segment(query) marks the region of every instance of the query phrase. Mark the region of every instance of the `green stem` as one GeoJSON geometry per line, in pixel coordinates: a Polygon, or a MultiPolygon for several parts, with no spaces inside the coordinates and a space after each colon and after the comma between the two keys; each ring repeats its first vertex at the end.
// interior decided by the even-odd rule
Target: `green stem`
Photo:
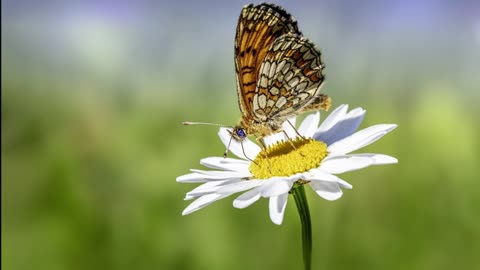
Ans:
{"type": "Polygon", "coordinates": [[[305,192],[304,185],[299,184],[295,184],[291,192],[295,200],[296,205],[300,216],[302,227],[302,234],[303,254],[303,258],[304,262],[305,270],[310,270],[311,268],[312,241],[311,220],[309,211],[308,204],[305,192]]]}

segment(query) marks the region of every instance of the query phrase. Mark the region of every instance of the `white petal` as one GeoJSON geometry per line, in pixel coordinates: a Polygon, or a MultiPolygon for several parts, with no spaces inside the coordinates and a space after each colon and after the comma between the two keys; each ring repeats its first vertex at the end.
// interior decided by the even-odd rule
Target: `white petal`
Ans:
{"type": "Polygon", "coordinates": [[[345,181],[341,179],[339,179],[338,182],[339,186],[343,188],[350,189],[354,188],[352,186],[352,185],[345,181]]]}
{"type": "Polygon", "coordinates": [[[185,199],[189,199],[214,193],[215,193],[226,185],[229,185],[235,183],[243,181],[239,179],[234,179],[232,180],[226,180],[207,182],[199,186],[187,193],[185,199]]]}
{"type": "Polygon", "coordinates": [[[313,181],[309,183],[311,184],[310,185],[315,191],[319,196],[327,200],[331,201],[339,199],[342,195],[343,193],[339,186],[337,182],[314,181],[313,181]]]}
{"type": "Polygon", "coordinates": [[[230,138],[232,137],[226,128],[220,128],[218,134],[225,147],[227,147],[231,139],[229,150],[235,155],[240,158],[245,159],[254,159],[260,151],[260,147],[248,139],[246,139],[241,142],[230,138]],[[244,151],[242,149],[242,143],[243,147],[244,151]]]}
{"type": "Polygon", "coordinates": [[[271,219],[274,224],[281,225],[283,221],[284,214],[287,202],[288,197],[288,193],[283,194],[278,196],[270,197],[269,203],[269,207],[270,217],[271,219]]]}
{"type": "Polygon", "coordinates": [[[212,203],[216,201],[224,198],[230,195],[231,194],[210,194],[201,197],[194,201],[189,205],[186,207],[182,213],[182,215],[186,215],[196,211],[207,206],[212,203]]]}
{"type": "Polygon", "coordinates": [[[205,170],[191,169],[192,172],[195,173],[202,175],[207,179],[215,180],[219,180],[224,179],[222,180],[230,179],[243,178],[250,177],[251,175],[252,174],[248,171],[242,171],[238,172],[232,171],[223,171],[205,170]]]}
{"type": "Polygon", "coordinates": [[[206,157],[208,158],[201,159],[200,162],[201,165],[214,169],[216,169],[228,171],[243,171],[248,170],[249,166],[249,162],[242,160],[230,158],[218,157],[206,157]]]}
{"type": "Polygon", "coordinates": [[[398,163],[398,160],[394,157],[382,154],[372,154],[366,153],[364,154],[352,154],[349,156],[356,157],[356,156],[363,157],[368,157],[374,159],[374,163],[371,165],[378,165],[393,164],[398,163]]]}
{"type": "Polygon", "coordinates": [[[255,202],[261,197],[258,189],[253,189],[244,193],[238,197],[233,201],[233,205],[235,208],[239,208],[241,209],[245,208],[249,206],[255,202]]]}
{"type": "Polygon", "coordinates": [[[329,115],[322,123],[318,129],[317,132],[321,132],[325,131],[329,129],[333,126],[340,120],[344,118],[348,109],[348,105],[344,104],[338,107],[331,113],[329,115]]]}
{"type": "MultiPolygon", "coordinates": [[[[185,183],[192,183],[207,182],[213,179],[208,179],[204,176],[206,175],[195,173],[188,173],[190,174],[183,175],[176,178],[177,183],[178,182],[185,183]]],[[[219,178],[215,180],[225,180],[224,178],[220,177],[219,178]]]]}
{"type": "Polygon", "coordinates": [[[313,136],[318,127],[320,119],[320,114],[321,113],[317,112],[316,113],[308,115],[303,121],[298,130],[301,135],[308,138],[313,137],[313,136]]]}
{"type": "Polygon", "coordinates": [[[265,137],[263,139],[267,147],[268,146],[272,145],[280,141],[284,141],[286,140],[285,136],[283,132],[279,132],[265,137]]]}
{"type": "Polygon", "coordinates": [[[263,197],[268,197],[277,196],[289,192],[293,184],[293,181],[289,180],[288,178],[280,177],[273,177],[267,180],[262,180],[265,182],[259,189],[262,196],[263,197]]]}
{"type": "Polygon", "coordinates": [[[235,193],[247,190],[258,186],[265,182],[264,180],[242,180],[242,181],[223,186],[215,192],[222,194],[223,193],[235,193]]]}
{"type": "Polygon", "coordinates": [[[192,173],[180,176],[176,178],[176,182],[189,183],[197,183],[202,182],[217,181],[233,179],[240,179],[245,177],[249,177],[249,173],[245,172],[239,172],[217,171],[207,171],[191,169],[192,173]]]}
{"type": "Polygon", "coordinates": [[[317,180],[326,181],[337,182],[339,178],[337,176],[333,175],[321,170],[317,169],[313,169],[303,174],[305,179],[308,180],[314,181],[317,180]]]}
{"type": "Polygon", "coordinates": [[[193,199],[198,197],[190,195],[187,193],[184,198],[184,200],[190,200],[193,199]]]}
{"type": "MultiPolygon", "coordinates": [[[[287,139],[285,136],[284,132],[278,132],[273,134],[272,134],[263,138],[264,143],[265,142],[266,146],[269,146],[274,144],[280,141],[286,141],[287,139]]],[[[285,121],[282,125],[282,129],[287,133],[290,138],[295,138],[297,135],[297,133],[287,121],[285,121]]],[[[296,122],[296,118],[294,117],[288,120],[294,127],[296,122]]]]}
{"type": "Polygon", "coordinates": [[[375,160],[371,157],[351,156],[332,156],[334,157],[329,157],[321,162],[320,169],[321,170],[331,174],[339,174],[364,168],[374,164],[375,160]]]}
{"type": "Polygon", "coordinates": [[[394,124],[380,124],[363,129],[348,137],[336,142],[328,147],[329,152],[333,155],[342,155],[356,150],[366,146],[376,141],[382,137],[389,132],[398,126],[394,124]]]}
{"type": "Polygon", "coordinates": [[[351,135],[357,130],[364,118],[365,114],[365,110],[361,108],[357,108],[347,113],[343,118],[337,117],[337,122],[332,126],[329,129],[315,132],[313,138],[317,140],[325,142],[328,145],[330,145],[337,141],[338,141],[351,135]]]}

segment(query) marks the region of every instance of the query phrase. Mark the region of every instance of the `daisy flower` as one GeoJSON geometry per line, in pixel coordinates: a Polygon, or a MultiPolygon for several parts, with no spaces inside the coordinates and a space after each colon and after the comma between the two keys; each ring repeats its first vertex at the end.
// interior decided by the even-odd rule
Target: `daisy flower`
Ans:
{"type": "MultiPolygon", "coordinates": [[[[239,192],[244,192],[233,200],[233,206],[237,208],[246,208],[261,198],[269,198],[269,212],[272,222],[278,225],[282,223],[289,193],[295,185],[309,185],[320,197],[331,201],[339,199],[343,194],[342,189],[351,189],[353,186],[336,175],[364,168],[373,165],[381,165],[397,163],[397,159],[388,155],[367,153],[357,154],[351,153],[376,141],[398,126],[394,124],[380,124],[369,127],[356,132],[364,117],[366,111],[359,107],[348,112],[348,105],[341,105],[330,114],[320,125],[320,113],[318,112],[307,116],[297,129],[298,133],[287,122],[282,126],[290,139],[286,138],[285,134],[281,133],[274,134],[264,138],[267,148],[264,152],[258,145],[246,138],[242,143],[232,140],[229,150],[239,158],[208,157],[201,160],[200,164],[213,170],[204,170],[192,169],[190,173],[176,178],[177,182],[188,183],[204,183],[186,194],[185,200],[196,199],[184,209],[183,216],[192,213],[214,202],[239,192]]],[[[229,143],[231,136],[227,128],[220,128],[218,135],[225,146],[229,143]]],[[[292,118],[289,122],[295,125],[296,119],[292,118]]]]}

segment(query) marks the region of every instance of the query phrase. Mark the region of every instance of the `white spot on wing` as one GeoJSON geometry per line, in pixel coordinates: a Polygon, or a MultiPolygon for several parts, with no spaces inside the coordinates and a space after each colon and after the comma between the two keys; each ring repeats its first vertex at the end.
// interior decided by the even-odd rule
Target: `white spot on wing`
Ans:
{"type": "Polygon", "coordinates": [[[270,68],[268,76],[269,78],[273,78],[276,71],[276,66],[277,66],[276,62],[272,62],[270,68]]]}
{"type": "Polygon", "coordinates": [[[283,61],[282,61],[277,65],[276,69],[276,73],[279,73],[282,69],[284,66],[286,62],[284,59],[283,61]]]}
{"type": "Polygon", "coordinates": [[[270,68],[270,63],[269,61],[265,61],[263,62],[262,73],[266,74],[267,72],[270,68]]]}
{"type": "Polygon", "coordinates": [[[287,101],[285,97],[283,96],[281,97],[277,100],[275,107],[276,106],[277,108],[281,108],[287,101]]]}
{"type": "Polygon", "coordinates": [[[258,96],[256,95],[254,95],[253,100],[253,111],[255,111],[259,110],[258,103],[258,96]]]}
{"type": "Polygon", "coordinates": [[[268,80],[266,76],[264,75],[261,76],[261,77],[259,86],[265,88],[266,88],[268,84],[268,80]]]}
{"type": "Polygon", "coordinates": [[[297,77],[295,77],[289,81],[288,84],[290,87],[294,87],[298,84],[300,79],[297,77]]]}
{"type": "Polygon", "coordinates": [[[307,51],[303,56],[304,59],[307,60],[313,59],[315,56],[310,52],[312,51],[307,51]]]}
{"type": "Polygon", "coordinates": [[[277,87],[273,87],[268,91],[273,95],[278,95],[279,93],[279,89],[277,87]]]}
{"type": "Polygon", "coordinates": [[[309,97],[309,94],[307,93],[301,93],[296,96],[301,99],[302,100],[303,100],[309,97]]]}
{"type": "Polygon", "coordinates": [[[267,107],[273,107],[275,103],[275,101],[271,99],[269,99],[267,103],[267,107]]]}
{"type": "Polygon", "coordinates": [[[294,74],[293,75],[293,71],[289,70],[291,71],[287,71],[289,72],[285,75],[285,80],[288,81],[290,81],[294,74]]]}
{"type": "Polygon", "coordinates": [[[308,84],[308,82],[306,81],[303,82],[297,85],[295,89],[298,91],[296,92],[300,92],[305,90],[308,84]]]}
{"type": "Polygon", "coordinates": [[[284,42],[282,48],[282,50],[287,50],[287,48],[293,43],[290,41],[286,41],[288,42],[284,42]]]}
{"type": "Polygon", "coordinates": [[[262,94],[263,95],[258,96],[258,103],[260,108],[264,109],[266,107],[267,99],[266,95],[262,94]]]}
{"type": "Polygon", "coordinates": [[[282,44],[283,43],[278,42],[273,44],[275,45],[272,47],[273,51],[275,51],[279,50],[282,44]]]}
{"type": "Polygon", "coordinates": [[[301,47],[302,45],[303,44],[297,42],[292,45],[292,49],[296,50],[297,49],[301,47]]]}
{"type": "Polygon", "coordinates": [[[284,74],[288,72],[290,69],[290,64],[289,62],[285,62],[284,67],[283,65],[282,73],[284,73],[284,74]]]}
{"type": "Polygon", "coordinates": [[[314,58],[316,59],[313,59],[310,65],[310,67],[314,70],[320,66],[320,67],[322,66],[320,65],[319,64],[317,60],[319,58],[314,58]]]}

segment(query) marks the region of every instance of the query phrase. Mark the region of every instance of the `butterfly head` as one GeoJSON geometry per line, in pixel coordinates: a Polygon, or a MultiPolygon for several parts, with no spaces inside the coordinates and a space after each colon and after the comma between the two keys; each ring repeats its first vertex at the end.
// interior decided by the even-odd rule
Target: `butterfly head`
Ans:
{"type": "Polygon", "coordinates": [[[242,141],[246,139],[248,135],[247,134],[246,130],[243,127],[239,126],[235,126],[231,132],[230,133],[234,139],[238,141],[242,141]]]}

